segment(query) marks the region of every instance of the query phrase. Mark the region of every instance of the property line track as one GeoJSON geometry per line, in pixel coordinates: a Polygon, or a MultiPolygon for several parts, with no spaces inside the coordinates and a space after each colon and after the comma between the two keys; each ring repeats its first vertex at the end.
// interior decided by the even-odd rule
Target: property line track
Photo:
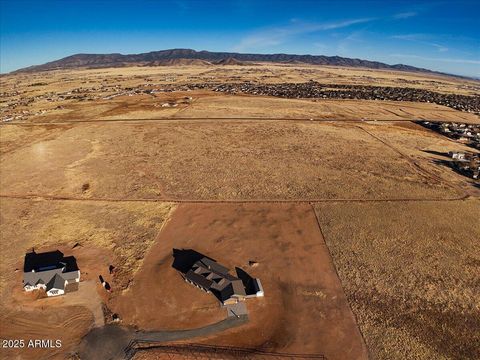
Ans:
{"type": "Polygon", "coordinates": [[[128,198],[107,198],[91,197],[89,198],[83,197],[48,195],[34,194],[0,194],[0,198],[13,199],[56,201],[74,201],[97,202],[154,202],[198,204],[219,203],[231,204],[240,203],[238,204],[247,203],[295,203],[302,204],[304,203],[341,202],[427,202],[461,201],[473,198],[477,199],[477,196],[467,195],[451,198],[402,198],[380,199],[361,199],[349,198],[325,199],[224,199],[189,199],[167,198],[140,198],[136,199],[128,198]]]}
{"type": "Polygon", "coordinates": [[[443,179],[435,174],[423,168],[411,157],[398,149],[385,140],[374,134],[363,127],[358,125],[355,125],[356,128],[360,129],[366,133],[373,138],[389,148],[398,154],[408,162],[419,172],[426,178],[432,180],[437,183],[440,183],[456,191],[463,192],[461,193],[467,194],[459,187],[447,182],[443,179]]]}
{"type": "MultiPolygon", "coordinates": [[[[330,249],[327,244],[326,240],[326,236],[325,236],[316,210],[314,204],[314,202],[310,202],[311,211],[313,212],[317,225],[319,231],[324,243],[325,247],[327,250],[332,264],[332,268],[334,269],[337,279],[341,282],[336,265],[331,254],[330,249]]],[[[366,345],[365,337],[363,332],[359,325],[358,326],[359,322],[356,315],[352,309],[348,300],[347,305],[349,310],[351,314],[354,319],[356,327],[359,332],[364,346],[367,352],[369,352],[368,348],[366,345]]],[[[342,292],[344,290],[342,284],[342,292]]],[[[346,294],[343,295],[346,297],[346,294]]]]}
{"type": "MultiPolygon", "coordinates": [[[[420,121],[423,119],[381,119],[377,120],[347,119],[333,119],[311,118],[286,118],[254,117],[204,117],[200,118],[190,117],[177,117],[156,118],[135,118],[99,119],[72,120],[68,121],[36,122],[11,122],[1,123],[0,126],[16,125],[19,126],[31,126],[54,125],[66,125],[88,123],[107,123],[116,122],[139,123],[170,122],[181,121],[191,121],[195,122],[216,121],[270,121],[309,122],[343,122],[348,123],[352,122],[356,123],[371,122],[405,122],[420,121]]],[[[441,123],[447,123],[452,121],[442,120],[430,120],[441,123]]]]}

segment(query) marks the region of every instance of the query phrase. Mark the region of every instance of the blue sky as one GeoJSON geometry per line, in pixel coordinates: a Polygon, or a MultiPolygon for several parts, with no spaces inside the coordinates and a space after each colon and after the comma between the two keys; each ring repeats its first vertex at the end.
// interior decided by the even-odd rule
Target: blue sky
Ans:
{"type": "Polygon", "coordinates": [[[182,0],[173,1],[143,0],[130,1],[56,0],[0,0],[0,72],[7,72],[30,65],[39,64],[77,53],[137,53],[172,48],[192,48],[197,50],[328,55],[334,55],[380,61],[391,64],[402,63],[455,74],[480,77],[480,29],[478,17],[480,13],[480,1],[322,1],[267,1],[255,0],[192,1],[182,0]]]}

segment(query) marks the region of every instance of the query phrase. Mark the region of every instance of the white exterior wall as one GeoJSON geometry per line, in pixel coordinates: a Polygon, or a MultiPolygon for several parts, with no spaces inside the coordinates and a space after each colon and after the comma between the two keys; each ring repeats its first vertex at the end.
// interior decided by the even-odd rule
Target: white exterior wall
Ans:
{"type": "Polygon", "coordinates": [[[255,279],[256,282],[259,289],[256,294],[257,297],[264,297],[264,291],[261,283],[259,279],[255,279]]]}
{"type": "Polygon", "coordinates": [[[63,295],[65,293],[64,290],[60,289],[57,289],[53,288],[48,291],[47,292],[47,296],[56,296],[63,295]]]}
{"type": "Polygon", "coordinates": [[[29,286],[31,285],[24,286],[24,290],[28,292],[39,289],[46,289],[46,285],[43,284],[39,284],[35,286],[29,286]]]}

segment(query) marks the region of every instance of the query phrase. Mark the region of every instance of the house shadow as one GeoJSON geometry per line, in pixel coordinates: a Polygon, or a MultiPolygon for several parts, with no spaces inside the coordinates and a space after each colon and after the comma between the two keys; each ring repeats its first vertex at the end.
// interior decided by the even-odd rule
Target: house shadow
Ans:
{"type": "Polygon", "coordinates": [[[454,166],[454,161],[444,160],[435,159],[437,160],[433,160],[433,163],[437,165],[444,166],[449,168],[453,171],[461,175],[464,175],[459,169],[454,166]]]}
{"type": "Polygon", "coordinates": [[[205,257],[215,261],[207,256],[192,249],[175,249],[174,247],[173,252],[174,261],[173,259],[172,267],[178,271],[184,274],[188,272],[197,261],[205,257]]]}
{"type": "Polygon", "coordinates": [[[452,164],[454,163],[452,161],[444,160],[435,159],[434,161],[433,159],[433,163],[437,165],[445,166],[451,168],[453,168],[452,164]]]}
{"type": "Polygon", "coordinates": [[[428,153],[434,155],[442,156],[445,157],[449,157],[449,156],[448,152],[443,152],[432,150],[422,150],[423,152],[428,153]]]}
{"type": "MultiPolygon", "coordinates": [[[[438,165],[444,166],[449,168],[458,174],[470,178],[470,176],[464,171],[460,168],[456,166],[455,165],[455,161],[441,160],[434,160],[433,162],[438,165]]],[[[475,184],[473,185],[479,187],[477,186],[479,185],[475,184]]]]}
{"type": "Polygon", "coordinates": [[[238,267],[235,268],[237,276],[242,282],[244,286],[247,297],[249,295],[255,294],[257,291],[254,284],[255,283],[255,279],[242,269],[238,267]]]}
{"type": "Polygon", "coordinates": [[[75,271],[79,270],[76,260],[75,256],[70,256],[64,257],[64,255],[61,251],[57,250],[53,251],[40,253],[36,253],[34,249],[25,255],[24,266],[24,272],[31,272],[32,270],[39,271],[44,271],[64,267],[66,272],[75,271]]]}

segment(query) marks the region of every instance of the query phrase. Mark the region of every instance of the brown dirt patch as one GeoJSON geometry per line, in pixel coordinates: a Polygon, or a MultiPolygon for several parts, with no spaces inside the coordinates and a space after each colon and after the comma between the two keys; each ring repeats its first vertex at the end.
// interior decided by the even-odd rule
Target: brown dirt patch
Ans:
{"type": "Polygon", "coordinates": [[[238,265],[261,280],[265,291],[265,298],[247,300],[250,322],[243,326],[203,340],[207,343],[260,348],[288,352],[325,354],[328,358],[366,358],[366,351],[345,298],[311,208],[307,205],[226,205],[203,205],[180,205],[162,233],[146,259],[145,272],[141,271],[131,290],[139,289],[139,291],[123,298],[117,298],[111,304],[113,309],[122,308],[124,318],[136,319],[144,325],[148,319],[164,328],[181,324],[192,327],[209,317],[208,313],[199,313],[198,308],[211,301],[212,296],[188,285],[170,267],[173,260],[171,256],[172,248],[192,248],[213,258],[232,269],[238,265]],[[252,268],[247,265],[249,260],[258,261],[259,266],[252,268]],[[151,296],[147,303],[140,291],[144,291],[151,296]],[[153,306],[161,308],[158,312],[149,311],[153,306]],[[131,306],[133,314],[126,314],[131,306]]]}
{"type": "Polygon", "coordinates": [[[0,333],[2,339],[23,339],[25,342],[25,347],[21,349],[0,349],[0,357],[4,359],[64,359],[69,358],[69,353],[73,351],[77,343],[89,330],[93,321],[92,313],[86,308],[82,306],[75,306],[57,307],[45,306],[40,309],[35,309],[28,311],[3,311],[0,317],[0,333]],[[28,341],[37,339],[46,340],[61,340],[61,347],[57,348],[40,348],[28,347],[28,341]]]}

